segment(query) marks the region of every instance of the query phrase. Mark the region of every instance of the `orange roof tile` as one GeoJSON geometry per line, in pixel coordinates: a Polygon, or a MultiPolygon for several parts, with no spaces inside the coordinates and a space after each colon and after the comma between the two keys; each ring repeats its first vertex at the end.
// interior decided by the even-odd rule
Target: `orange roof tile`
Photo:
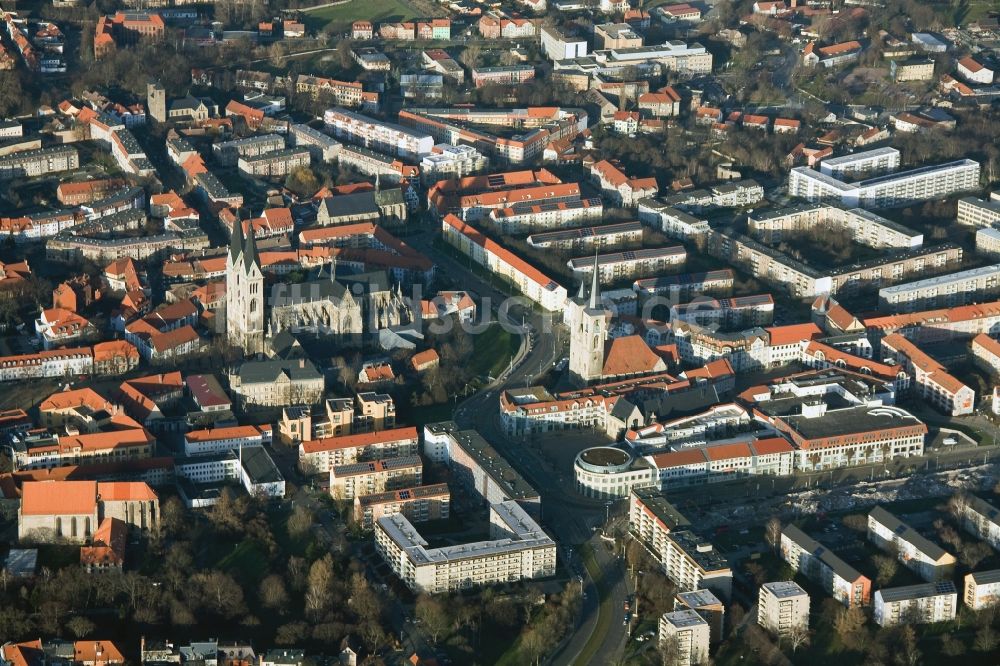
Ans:
{"type": "Polygon", "coordinates": [[[97,485],[97,493],[101,501],[143,501],[156,500],[158,497],[154,490],[145,482],[122,482],[99,482],[97,485]]]}
{"type": "Polygon", "coordinates": [[[25,482],[22,486],[21,514],[26,515],[84,515],[97,513],[97,483],[93,481],[45,481],[43,482],[25,482]]]}
{"type": "Polygon", "coordinates": [[[654,352],[640,335],[632,335],[612,339],[604,363],[602,374],[607,377],[613,377],[627,375],[647,374],[655,372],[660,372],[666,369],[663,359],[654,352]]]}
{"type": "Polygon", "coordinates": [[[798,324],[766,328],[771,346],[783,346],[797,343],[803,340],[810,340],[821,335],[820,329],[813,323],[806,323],[804,324],[798,324]]]}
{"type": "Polygon", "coordinates": [[[418,433],[416,427],[406,427],[367,433],[363,433],[306,441],[301,444],[303,453],[308,454],[334,450],[368,446],[402,440],[418,440],[418,433]]]}

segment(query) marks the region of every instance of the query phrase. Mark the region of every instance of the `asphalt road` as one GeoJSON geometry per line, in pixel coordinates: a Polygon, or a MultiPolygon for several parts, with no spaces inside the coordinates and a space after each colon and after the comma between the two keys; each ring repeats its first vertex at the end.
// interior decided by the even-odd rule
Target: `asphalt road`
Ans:
{"type": "Polygon", "coordinates": [[[511,326],[523,326],[520,333],[526,337],[511,369],[483,390],[460,403],[455,410],[454,419],[460,426],[478,430],[540,494],[542,499],[542,524],[558,542],[563,563],[583,578],[585,596],[578,624],[574,632],[551,661],[554,665],[573,664],[598,626],[601,600],[598,588],[587,572],[578,554],[581,545],[589,541],[605,580],[604,590],[611,598],[605,608],[611,615],[610,627],[589,663],[611,664],[622,654],[627,637],[626,627],[622,624],[623,609],[628,590],[623,564],[597,537],[595,530],[604,523],[607,512],[604,502],[589,500],[576,495],[564,470],[555,470],[529,441],[508,439],[500,421],[499,396],[504,388],[529,386],[568,353],[565,338],[559,331],[561,313],[548,314],[515,305],[501,316],[496,309],[509,297],[471,272],[468,265],[433,247],[434,234],[425,232],[406,237],[406,242],[432,259],[440,271],[483,298],[488,296],[495,316],[511,326]]]}

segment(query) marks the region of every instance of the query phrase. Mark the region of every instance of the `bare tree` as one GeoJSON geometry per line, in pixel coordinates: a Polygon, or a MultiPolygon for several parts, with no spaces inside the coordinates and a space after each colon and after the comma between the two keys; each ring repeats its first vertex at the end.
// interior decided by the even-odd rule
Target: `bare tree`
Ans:
{"type": "Polygon", "coordinates": [[[809,644],[811,637],[811,633],[807,626],[795,625],[789,631],[785,633],[783,637],[791,648],[794,655],[798,648],[809,644]]]}
{"type": "Polygon", "coordinates": [[[782,522],[778,516],[772,516],[768,521],[765,528],[765,538],[775,552],[777,552],[780,548],[782,528],[782,522]]]}
{"type": "Polygon", "coordinates": [[[260,584],[259,593],[262,604],[267,608],[279,612],[283,612],[287,608],[289,597],[283,580],[280,575],[272,574],[263,579],[260,584]]]}
{"type": "Polygon", "coordinates": [[[415,615],[423,624],[425,629],[431,634],[432,642],[436,644],[439,637],[452,626],[453,621],[446,606],[437,598],[422,594],[416,601],[415,608],[415,615]]]}
{"type": "Polygon", "coordinates": [[[332,594],[331,589],[334,577],[332,558],[329,554],[314,562],[309,571],[308,584],[305,599],[305,607],[307,616],[315,620],[322,616],[329,608],[332,594]]]}

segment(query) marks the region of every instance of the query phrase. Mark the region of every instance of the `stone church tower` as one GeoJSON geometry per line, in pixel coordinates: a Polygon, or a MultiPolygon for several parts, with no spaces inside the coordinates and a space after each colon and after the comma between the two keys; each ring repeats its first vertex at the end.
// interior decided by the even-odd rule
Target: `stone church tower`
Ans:
{"type": "Polygon", "coordinates": [[[598,380],[602,377],[608,331],[609,312],[603,307],[601,300],[599,270],[596,254],[589,296],[585,294],[585,281],[581,282],[579,293],[569,304],[567,323],[570,329],[570,347],[569,368],[571,376],[576,383],[583,385],[598,380]]]}
{"type": "Polygon", "coordinates": [[[147,84],[147,105],[149,116],[158,123],[165,123],[167,119],[166,96],[165,88],[157,82],[147,84]]]}
{"type": "Polygon", "coordinates": [[[226,265],[226,335],[229,343],[242,349],[245,354],[250,355],[263,352],[265,299],[263,278],[256,244],[252,229],[249,237],[245,235],[242,220],[235,220],[226,265]]]}

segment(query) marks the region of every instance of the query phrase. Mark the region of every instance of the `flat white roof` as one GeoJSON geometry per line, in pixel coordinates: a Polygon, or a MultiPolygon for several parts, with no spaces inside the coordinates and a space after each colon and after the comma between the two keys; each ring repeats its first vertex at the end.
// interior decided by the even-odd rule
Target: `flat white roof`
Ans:
{"type": "Polygon", "coordinates": [[[938,286],[986,276],[1000,274],[1000,264],[993,264],[954,273],[932,277],[912,282],[900,284],[880,289],[879,295],[883,296],[915,290],[933,286],[938,286]]]}

